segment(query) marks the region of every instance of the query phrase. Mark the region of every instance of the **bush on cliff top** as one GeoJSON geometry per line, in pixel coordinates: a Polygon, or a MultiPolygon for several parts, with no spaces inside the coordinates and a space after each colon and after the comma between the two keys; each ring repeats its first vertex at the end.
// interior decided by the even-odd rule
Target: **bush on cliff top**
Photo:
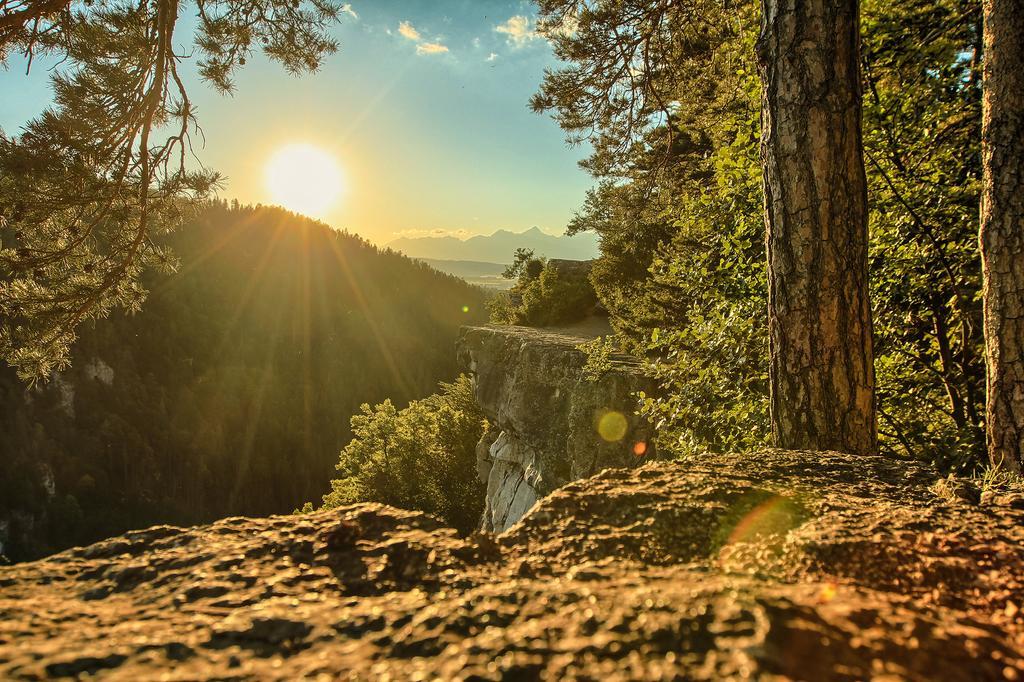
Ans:
{"type": "Polygon", "coordinates": [[[488,303],[492,323],[544,327],[571,323],[581,320],[592,314],[597,304],[597,296],[588,276],[589,268],[567,271],[544,259],[535,257],[533,251],[525,249],[517,249],[512,265],[505,272],[505,277],[518,280],[509,292],[502,292],[488,303]]]}
{"type": "MultiPolygon", "coordinates": [[[[441,391],[424,399],[411,402],[407,408],[398,410],[389,399],[373,407],[365,403],[351,421],[354,437],[341,453],[337,468],[343,475],[331,483],[332,491],[323,497],[323,508],[328,509],[361,502],[377,502],[436,515],[461,532],[468,533],[478,525],[484,504],[484,487],[477,475],[475,448],[487,424],[475,400],[470,379],[463,374],[453,383],[440,383],[441,391]]],[[[303,511],[312,511],[312,505],[308,504],[303,511]]]]}

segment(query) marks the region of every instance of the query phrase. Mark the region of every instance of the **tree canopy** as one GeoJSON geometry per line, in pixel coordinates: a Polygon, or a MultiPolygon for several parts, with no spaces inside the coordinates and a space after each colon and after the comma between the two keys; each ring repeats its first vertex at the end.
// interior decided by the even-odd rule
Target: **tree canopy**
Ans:
{"type": "MultiPolygon", "coordinates": [[[[759,157],[759,85],[752,54],[759,27],[759,8],[755,2],[541,2],[541,28],[567,65],[550,72],[534,102],[535,109],[552,112],[573,142],[589,138],[595,150],[583,164],[598,181],[569,228],[600,233],[602,254],[591,275],[598,295],[627,346],[652,356],[652,371],[663,381],[665,398],[647,400],[645,409],[674,448],[719,450],[757,446],[768,441],[765,253],[759,157]]],[[[865,152],[869,187],[870,254],[881,447],[885,453],[930,459],[944,468],[974,469],[984,461],[984,373],[977,237],[981,166],[981,4],[978,0],[864,1],[862,11],[865,152]]]]}
{"type": "Polygon", "coordinates": [[[40,54],[52,57],[62,64],[52,75],[53,104],[17,134],[0,131],[0,358],[16,368],[24,379],[37,380],[68,364],[71,344],[81,321],[106,316],[116,307],[137,311],[146,294],[139,277],[147,267],[175,268],[174,254],[159,245],[157,237],[181,223],[196,200],[209,197],[220,181],[216,172],[205,168],[194,154],[191,138],[202,131],[179,68],[189,54],[198,54],[200,76],[217,91],[230,92],[234,74],[257,49],[295,74],[313,71],[338,47],[327,31],[339,18],[342,5],[326,0],[193,0],[148,0],[136,3],[95,0],[42,1],[4,0],[0,2],[0,63],[5,65],[18,54],[30,65],[40,54]],[[191,9],[197,19],[194,37],[174,33],[183,14],[191,9]]]}
{"type": "MultiPolygon", "coordinates": [[[[439,392],[398,409],[390,399],[374,406],[363,404],[351,421],[353,438],[341,452],[337,467],[341,476],[331,482],[332,491],[323,497],[323,508],[328,509],[359,502],[377,502],[438,515],[448,524],[464,533],[469,533],[478,527],[484,504],[485,485],[477,476],[476,447],[485,430],[486,420],[476,401],[470,378],[462,374],[454,383],[441,383],[439,392]]],[[[305,510],[313,509],[310,503],[305,510]]]]}

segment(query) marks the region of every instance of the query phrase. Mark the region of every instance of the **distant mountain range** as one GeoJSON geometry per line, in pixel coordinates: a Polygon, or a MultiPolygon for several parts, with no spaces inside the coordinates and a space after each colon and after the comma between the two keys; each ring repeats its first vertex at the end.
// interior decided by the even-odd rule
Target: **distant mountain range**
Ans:
{"type": "Polygon", "coordinates": [[[594,233],[584,233],[570,237],[550,235],[535,227],[520,233],[505,230],[499,230],[490,235],[478,235],[464,240],[450,236],[436,237],[398,238],[386,245],[412,258],[465,261],[505,264],[511,263],[516,248],[532,249],[537,256],[562,259],[587,260],[598,257],[598,239],[594,233]]]}

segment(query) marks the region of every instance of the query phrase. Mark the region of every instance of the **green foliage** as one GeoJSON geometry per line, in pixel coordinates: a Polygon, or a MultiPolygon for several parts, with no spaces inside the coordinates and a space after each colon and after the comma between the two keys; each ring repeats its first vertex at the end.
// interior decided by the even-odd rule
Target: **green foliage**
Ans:
{"type": "Polygon", "coordinates": [[[615,334],[596,338],[579,345],[578,349],[586,355],[586,361],[582,370],[583,377],[588,381],[597,382],[612,369],[612,357],[621,350],[621,342],[615,334]]]}
{"type": "MultiPolygon", "coordinates": [[[[352,436],[347,419],[365,402],[377,403],[389,397],[399,405],[432,393],[438,382],[458,375],[453,346],[460,324],[483,322],[484,292],[396,253],[376,248],[360,239],[279,209],[230,208],[217,202],[161,243],[181,255],[184,265],[176,274],[151,273],[142,280],[151,293],[146,306],[134,316],[117,315],[84,327],[75,348],[72,368],[30,390],[6,369],[0,375],[0,520],[21,511],[35,519],[36,547],[19,547],[11,558],[20,559],[156,523],[194,524],[233,514],[261,515],[286,512],[323,495],[339,450],[352,436]],[[58,500],[73,494],[81,511],[80,521],[61,527],[40,482],[43,463],[53,470],[58,500]]],[[[76,517],[66,504],[60,518],[76,517]]]]}
{"type": "Polygon", "coordinates": [[[448,524],[466,534],[477,526],[483,509],[484,485],[478,480],[475,449],[487,424],[475,400],[470,379],[463,375],[452,384],[442,383],[440,393],[410,403],[406,409],[398,410],[389,399],[374,406],[362,404],[361,413],[352,417],[353,440],[342,450],[337,468],[342,477],[331,482],[332,491],[322,499],[325,509],[361,502],[377,502],[437,515],[448,524]]]}
{"type": "Polygon", "coordinates": [[[140,278],[148,268],[173,269],[175,261],[161,236],[189,219],[189,208],[198,199],[208,197],[221,181],[217,174],[185,163],[195,147],[190,136],[199,130],[194,108],[179,73],[182,63],[198,52],[200,75],[218,90],[229,92],[232,76],[257,47],[292,73],[312,72],[337,46],[326,32],[339,18],[342,5],[326,0],[243,0],[238,2],[158,0],[130,3],[101,0],[68,0],[64,2],[0,3],[0,66],[15,52],[28,60],[43,52],[60,61],[52,76],[54,104],[13,137],[0,130],[0,358],[17,369],[23,379],[37,381],[67,366],[80,323],[105,317],[118,308],[137,313],[147,293],[140,278]],[[184,6],[195,9],[195,49],[180,49],[194,41],[175,32],[184,6]]]}
{"type": "Polygon", "coordinates": [[[881,430],[887,448],[902,455],[933,460],[943,469],[968,474],[984,460],[984,378],[980,264],[977,246],[980,192],[981,52],[981,3],[976,0],[931,0],[927,2],[866,2],[863,14],[866,95],[864,124],[871,211],[871,267],[881,430]]]}
{"type": "MultiPolygon", "coordinates": [[[[588,167],[600,181],[571,225],[571,230],[595,229],[601,237],[601,255],[591,277],[600,299],[629,348],[649,359],[648,369],[662,387],[658,396],[641,396],[641,413],[655,425],[660,447],[677,452],[749,448],[765,444],[769,437],[767,390],[764,251],[757,135],[759,81],[750,61],[757,20],[754,3],[743,3],[725,12],[708,3],[693,2],[674,7],[648,2],[626,30],[671,52],[662,67],[651,64],[641,43],[632,63],[639,79],[611,87],[605,79],[620,58],[613,54],[581,60],[582,71],[564,75],[595,94],[629,86],[633,98],[656,92],[663,101],[679,101],[665,116],[640,117],[620,99],[613,99],[601,116],[588,119],[599,131],[588,167]],[[695,25],[683,18],[700,5],[695,25]],[[704,27],[700,41],[691,32],[696,24],[704,27]],[[622,139],[625,132],[641,126],[631,139],[622,139]]],[[[580,34],[559,38],[569,54],[598,39],[596,35],[625,20],[611,11],[611,3],[599,3],[586,10],[580,34]]],[[[544,85],[562,115],[577,103],[555,77],[544,85]]]]}
{"type": "Polygon", "coordinates": [[[761,198],[755,142],[748,126],[740,126],[731,144],[721,147],[712,155],[716,184],[695,194],[671,242],[662,247],[651,268],[652,297],[673,300],[675,313],[665,320],[665,327],[652,329],[644,349],[651,358],[649,369],[662,387],[661,397],[644,397],[641,411],[655,426],[660,446],[684,454],[704,450],[718,451],[751,449],[768,444],[770,436],[768,408],[767,346],[765,258],[760,204],[761,198]]]}
{"type": "Polygon", "coordinates": [[[1006,492],[1011,491],[1020,492],[1024,492],[1024,475],[1017,472],[1009,471],[1004,468],[999,468],[987,467],[975,478],[982,493],[990,491],[995,492],[1006,492]]]}
{"type": "Polygon", "coordinates": [[[594,312],[597,302],[597,296],[584,268],[568,272],[553,263],[534,257],[531,251],[521,249],[516,252],[515,261],[506,272],[506,276],[515,276],[519,279],[510,291],[500,293],[487,303],[492,323],[543,327],[555,326],[582,320],[594,312]]]}
{"type": "Polygon", "coordinates": [[[535,257],[533,249],[519,248],[514,252],[513,262],[503,271],[502,276],[506,279],[514,279],[521,282],[527,282],[536,279],[540,274],[544,266],[544,260],[535,257]]]}
{"type": "MultiPolygon", "coordinates": [[[[550,73],[533,103],[537,110],[553,111],[572,141],[589,137],[595,151],[584,164],[599,182],[570,226],[570,231],[593,230],[600,234],[602,255],[590,275],[600,300],[631,350],[651,359],[650,370],[663,386],[660,397],[644,396],[643,411],[657,426],[661,445],[684,452],[756,447],[769,441],[765,270],[759,158],[759,82],[752,59],[760,12],[754,2],[722,4],[691,0],[681,3],[542,0],[541,26],[569,66],[550,73]],[[559,30],[570,17],[579,25],[574,32],[559,30]]],[[[863,6],[866,153],[870,196],[871,263],[881,441],[883,452],[929,460],[947,470],[970,471],[983,461],[983,374],[977,245],[980,162],[980,3],[976,0],[867,0],[863,6]]]]}

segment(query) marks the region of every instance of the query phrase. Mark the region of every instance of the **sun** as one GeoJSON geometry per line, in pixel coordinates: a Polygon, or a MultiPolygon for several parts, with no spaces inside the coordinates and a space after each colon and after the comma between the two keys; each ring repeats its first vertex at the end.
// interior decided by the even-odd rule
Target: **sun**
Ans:
{"type": "Polygon", "coordinates": [[[315,218],[324,218],[326,213],[338,200],[344,189],[344,181],[341,170],[335,158],[323,149],[308,143],[296,143],[279,148],[268,160],[265,170],[266,186],[273,202],[295,212],[315,218]]]}

